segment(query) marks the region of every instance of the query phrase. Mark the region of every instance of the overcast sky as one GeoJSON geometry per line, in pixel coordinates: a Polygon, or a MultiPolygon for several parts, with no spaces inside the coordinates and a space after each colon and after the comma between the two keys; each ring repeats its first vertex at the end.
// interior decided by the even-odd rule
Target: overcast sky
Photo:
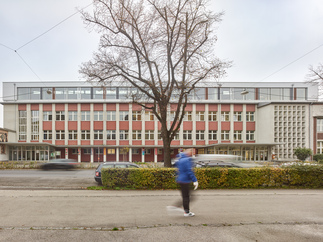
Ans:
{"type": "MultiPolygon", "coordinates": [[[[228,76],[221,81],[258,82],[290,82],[303,81],[310,64],[316,66],[319,62],[323,62],[323,1],[318,0],[211,0],[213,12],[225,11],[225,15],[217,30],[218,42],[214,53],[222,59],[233,61],[233,67],[228,70],[228,76]]],[[[2,82],[11,81],[28,81],[81,80],[78,70],[81,63],[90,60],[93,52],[97,49],[99,36],[93,32],[89,33],[82,21],[80,14],[76,14],[63,22],[62,21],[76,12],[76,8],[82,8],[91,4],[91,0],[0,0],[0,97],[2,97],[2,82]],[[42,34],[38,39],[32,40],[42,34]],[[60,24],[51,30],[56,24],[60,24]]],[[[86,9],[91,12],[92,5],[86,9]]],[[[0,126],[2,126],[2,118],[0,118],[0,126]]]]}

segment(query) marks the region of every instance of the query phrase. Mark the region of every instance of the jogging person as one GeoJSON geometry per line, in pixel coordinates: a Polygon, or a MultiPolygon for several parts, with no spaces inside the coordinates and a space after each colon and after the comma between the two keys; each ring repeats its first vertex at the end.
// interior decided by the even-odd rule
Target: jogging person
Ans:
{"type": "Polygon", "coordinates": [[[194,190],[196,190],[198,186],[198,182],[193,170],[192,169],[193,164],[191,156],[192,156],[192,149],[188,149],[181,153],[179,154],[180,158],[175,164],[178,170],[177,169],[177,174],[176,181],[179,185],[181,190],[182,199],[183,200],[176,203],[175,206],[168,206],[167,209],[170,210],[178,210],[181,204],[181,202],[184,209],[184,216],[186,217],[190,217],[195,215],[194,213],[190,211],[190,206],[189,208],[190,200],[190,183],[193,182],[194,188],[194,190]]]}

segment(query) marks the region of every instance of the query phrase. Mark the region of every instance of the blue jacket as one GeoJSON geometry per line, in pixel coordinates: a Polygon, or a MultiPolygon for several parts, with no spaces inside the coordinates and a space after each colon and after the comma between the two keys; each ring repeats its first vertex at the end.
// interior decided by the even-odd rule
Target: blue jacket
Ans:
{"type": "Polygon", "coordinates": [[[176,182],[181,183],[185,183],[196,182],[197,180],[197,179],[192,169],[193,161],[192,163],[192,158],[188,156],[184,153],[181,153],[179,154],[180,158],[175,164],[176,167],[178,168],[176,182]]]}

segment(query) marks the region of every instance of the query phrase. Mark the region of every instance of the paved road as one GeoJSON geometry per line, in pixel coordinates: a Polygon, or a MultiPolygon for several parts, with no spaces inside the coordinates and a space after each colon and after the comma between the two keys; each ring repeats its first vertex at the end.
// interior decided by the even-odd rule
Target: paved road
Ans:
{"type": "Polygon", "coordinates": [[[0,190],[0,241],[240,241],[297,241],[323,241],[323,190],[201,190],[196,192],[197,201],[191,205],[197,216],[189,218],[183,217],[183,213],[168,215],[165,208],[179,198],[179,191],[106,191],[72,190],[0,190]],[[120,231],[111,231],[115,228],[120,231]]]}
{"type": "Polygon", "coordinates": [[[79,169],[64,171],[66,170],[52,170],[48,171],[27,169],[25,170],[0,170],[0,189],[60,189],[58,190],[65,189],[70,190],[81,189],[85,189],[90,186],[96,186],[97,184],[94,179],[94,169],[79,169]]]}

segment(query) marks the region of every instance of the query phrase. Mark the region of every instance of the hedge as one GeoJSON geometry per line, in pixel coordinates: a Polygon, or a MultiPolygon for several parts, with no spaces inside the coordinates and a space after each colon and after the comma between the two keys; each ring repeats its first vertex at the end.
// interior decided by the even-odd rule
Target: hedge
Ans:
{"type": "MultiPolygon", "coordinates": [[[[296,167],[278,168],[198,168],[194,170],[199,183],[199,189],[212,189],[225,188],[229,189],[246,188],[323,188],[323,166],[294,166],[296,167]]],[[[176,173],[176,168],[131,168],[127,169],[117,168],[111,169],[102,169],[101,178],[102,176],[102,184],[109,189],[123,188],[132,189],[176,189],[177,185],[175,181],[176,173]]]]}

